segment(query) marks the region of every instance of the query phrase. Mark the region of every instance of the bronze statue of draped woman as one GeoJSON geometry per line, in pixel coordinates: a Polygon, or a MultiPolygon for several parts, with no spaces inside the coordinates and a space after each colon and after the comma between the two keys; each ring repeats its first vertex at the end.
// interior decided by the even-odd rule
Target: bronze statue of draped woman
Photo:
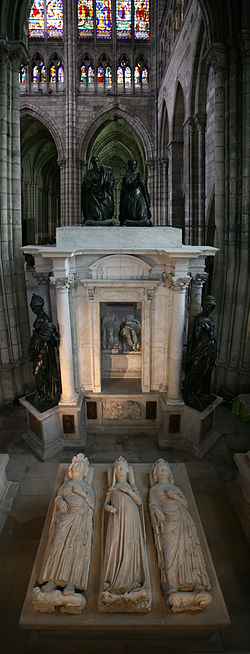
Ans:
{"type": "Polygon", "coordinates": [[[130,226],[152,226],[150,207],[150,201],[146,183],[144,176],[136,170],[137,166],[137,159],[128,159],[128,170],[126,174],[123,178],[120,200],[120,215],[119,219],[121,225],[130,226]]]}
{"type": "Polygon", "coordinates": [[[217,354],[217,348],[215,336],[215,331],[214,318],[210,315],[216,305],[215,299],[211,296],[208,296],[204,299],[202,312],[195,316],[188,341],[185,365],[185,376],[183,388],[183,396],[186,404],[197,410],[202,411],[216,398],[210,393],[211,377],[217,354]]]}
{"type": "Polygon", "coordinates": [[[84,220],[83,224],[89,226],[94,226],[98,225],[109,226],[116,224],[113,219],[114,207],[114,200],[113,196],[114,178],[112,169],[109,167],[101,165],[98,156],[93,156],[91,160],[92,168],[88,170],[83,179],[81,195],[81,203],[83,216],[84,220]]]}
{"type": "Polygon", "coordinates": [[[53,405],[58,402],[61,392],[60,374],[58,370],[56,353],[59,345],[60,339],[59,333],[54,323],[49,321],[47,314],[43,311],[44,302],[43,298],[35,294],[33,294],[30,304],[31,309],[37,316],[33,326],[33,330],[28,349],[28,353],[33,365],[33,374],[35,379],[36,389],[36,394],[34,400],[37,406],[47,404],[53,405]]]}

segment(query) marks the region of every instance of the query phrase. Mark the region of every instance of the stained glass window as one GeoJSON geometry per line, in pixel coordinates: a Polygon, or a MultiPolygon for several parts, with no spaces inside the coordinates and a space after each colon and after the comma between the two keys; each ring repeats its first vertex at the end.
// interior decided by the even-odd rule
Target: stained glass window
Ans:
{"type": "Polygon", "coordinates": [[[97,76],[97,80],[98,84],[103,84],[104,82],[104,68],[101,66],[98,67],[97,76]]]}
{"type": "Polygon", "coordinates": [[[41,66],[40,75],[40,79],[41,83],[45,83],[46,81],[46,70],[44,65],[41,66]]]}
{"type": "Polygon", "coordinates": [[[109,39],[111,38],[112,24],[111,0],[106,0],[100,1],[96,0],[96,32],[97,38],[102,38],[109,39]]]}
{"type": "Polygon", "coordinates": [[[50,69],[50,80],[49,80],[51,84],[56,84],[56,66],[54,65],[52,65],[50,69]]]}
{"type": "Polygon", "coordinates": [[[19,83],[23,85],[27,84],[26,83],[26,73],[25,68],[22,64],[20,67],[19,74],[19,83]]]}
{"type": "Polygon", "coordinates": [[[45,34],[46,34],[48,38],[59,38],[63,37],[63,0],[34,0],[30,13],[28,27],[29,38],[44,38],[45,34]]]}
{"type": "Polygon", "coordinates": [[[140,87],[140,70],[139,66],[136,66],[135,68],[134,77],[135,83],[135,87],[140,87]]]}
{"type": "Polygon", "coordinates": [[[112,72],[110,66],[107,66],[105,70],[105,87],[107,88],[111,88],[112,86],[112,72]]]}
{"type": "Polygon", "coordinates": [[[37,65],[36,64],[33,68],[32,78],[33,84],[38,84],[39,80],[39,70],[37,65]]]}
{"type": "Polygon", "coordinates": [[[93,86],[95,81],[94,69],[93,68],[90,64],[89,66],[88,71],[88,84],[93,86]]]}
{"type": "Polygon", "coordinates": [[[64,71],[63,66],[59,60],[58,65],[58,72],[57,74],[58,78],[58,82],[59,84],[63,84],[64,80],[64,71]]]}
{"type": "Polygon", "coordinates": [[[134,31],[135,39],[149,39],[149,0],[134,0],[134,31]]]}
{"type": "Polygon", "coordinates": [[[123,69],[120,65],[117,69],[117,83],[118,85],[122,85],[123,87],[123,69]]]}
{"type": "Polygon", "coordinates": [[[47,34],[49,38],[59,38],[63,36],[63,4],[62,0],[46,0],[47,14],[47,34]]]}
{"type": "Polygon", "coordinates": [[[130,66],[129,68],[128,65],[125,69],[124,73],[125,79],[125,88],[131,88],[131,83],[132,79],[130,66]]]}
{"type": "Polygon", "coordinates": [[[78,0],[78,7],[77,5],[78,13],[78,34],[80,38],[89,37],[93,36],[94,26],[93,0],[78,0]]]}
{"type": "Polygon", "coordinates": [[[34,0],[30,13],[28,27],[29,37],[44,38],[44,0],[34,0]]]}
{"type": "Polygon", "coordinates": [[[83,65],[81,66],[80,83],[86,85],[87,83],[87,70],[85,65],[83,65]]]}
{"type": "Polygon", "coordinates": [[[131,38],[131,0],[119,1],[121,0],[116,0],[116,30],[117,38],[131,38]]]}
{"type": "Polygon", "coordinates": [[[93,37],[95,32],[97,38],[111,39],[112,33],[112,9],[115,13],[116,39],[130,39],[132,36],[132,24],[134,27],[134,39],[149,39],[149,9],[150,5],[149,0],[95,0],[77,0],[78,26],[78,34],[80,38],[88,37],[93,37]]]}
{"type": "Polygon", "coordinates": [[[143,68],[142,72],[141,73],[141,78],[142,84],[143,86],[148,85],[148,72],[147,68],[143,68]]]}

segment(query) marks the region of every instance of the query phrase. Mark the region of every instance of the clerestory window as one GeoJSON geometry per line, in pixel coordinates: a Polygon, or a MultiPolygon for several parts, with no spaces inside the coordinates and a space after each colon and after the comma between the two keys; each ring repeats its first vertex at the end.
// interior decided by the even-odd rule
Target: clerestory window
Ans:
{"type": "Polygon", "coordinates": [[[150,35],[150,5],[149,0],[77,0],[78,22],[78,35],[80,39],[91,38],[111,40],[114,31],[117,39],[148,40],[150,35]]]}
{"type": "Polygon", "coordinates": [[[34,0],[29,16],[28,27],[28,34],[30,38],[48,39],[53,38],[63,38],[63,0],[34,0]]]}

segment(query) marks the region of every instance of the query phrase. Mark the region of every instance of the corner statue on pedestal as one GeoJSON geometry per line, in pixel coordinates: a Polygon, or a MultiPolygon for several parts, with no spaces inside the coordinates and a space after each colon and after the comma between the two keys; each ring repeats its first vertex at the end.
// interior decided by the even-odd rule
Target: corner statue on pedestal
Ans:
{"type": "Polygon", "coordinates": [[[202,312],[195,316],[192,326],[190,336],[188,340],[185,364],[185,376],[183,388],[183,395],[185,403],[189,406],[199,411],[203,411],[216,397],[210,393],[211,377],[217,354],[214,319],[210,314],[216,308],[216,302],[213,296],[208,295],[204,300],[203,305],[202,312]]]}
{"type": "Polygon", "coordinates": [[[48,316],[43,310],[44,302],[43,298],[33,293],[30,305],[31,309],[37,316],[33,326],[33,333],[31,337],[28,349],[28,353],[33,365],[33,374],[35,379],[36,389],[36,394],[33,402],[38,409],[48,408],[55,405],[60,400],[61,389],[60,378],[57,363],[56,352],[59,346],[60,338],[58,331],[54,323],[50,322],[48,316]]]}
{"type": "Polygon", "coordinates": [[[112,219],[114,211],[114,200],[113,196],[114,178],[112,169],[109,167],[101,165],[98,156],[92,156],[91,160],[92,168],[87,171],[83,178],[81,194],[81,203],[84,220],[83,225],[92,226],[100,225],[107,226],[115,225],[115,221],[112,219]]]}
{"type": "Polygon", "coordinates": [[[152,226],[150,207],[150,201],[146,183],[144,176],[137,171],[137,159],[128,159],[128,171],[123,178],[120,200],[120,224],[127,226],[152,226]]]}
{"type": "Polygon", "coordinates": [[[50,527],[48,541],[37,585],[33,588],[32,601],[35,610],[51,614],[57,608],[62,613],[80,614],[84,608],[87,600],[86,595],[87,590],[91,555],[93,524],[93,515],[95,503],[95,497],[92,485],[93,469],[89,467],[88,459],[81,453],[74,457],[66,472],[64,483],[60,486],[55,502],[50,527]]]}
{"type": "Polygon", "coordinates": [[[160,458],[152,467],[149,477],[150,482],[149,505],[155,545],[158,557],[163,595],[174,613],[185,611],[196,611],[201,610],[210,604],[212,599],[209,593],[210,584],[199,540],[194,522],[188,510],[188,503],[182,492],[174,483],[173,475],[167,462],[160,458]]]}
{"type": "Polygon", "coordinates": [[[102,568],[102,575],[101,588],[98,607],[100,612],[135,612],[146,613],[151,610],[151,592],[145,540],[145,529],[142,502],[136,487],[132,468],[122,456],[118,458],[108,472],[108,480],[109,486],[105,502],[104,509],[107,521],[104,515],[104,558],[102,568]]]}

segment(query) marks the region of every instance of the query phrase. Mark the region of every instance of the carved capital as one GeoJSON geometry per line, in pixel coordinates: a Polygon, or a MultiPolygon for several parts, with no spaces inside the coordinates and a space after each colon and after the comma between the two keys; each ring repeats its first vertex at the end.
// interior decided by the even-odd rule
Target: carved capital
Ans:
{"type": "Polygon", "coordinates": [[[95,299],[95,288],[93,287],[89,287],[88,290],[88,299],[92,301],[95,299]]]}
{"type": "Polygon", "coordinates": [[[207,55],[208,61],[213,68],[215,73],[224,73],[226,69],[227,65],[227,53],[224,44],[220,43],[212,43],[209,50],[207,55]]]}
{"type": "Polygon", "coordinates": [[[38,285],[48,285],[49,281],[49,273],[47,272],[39,272],[33,271],[32,274],[33,278],[37,281],[38,285]]]}
{"type": "Polygon", "coordinates": [[[29,58],[29,54],[24,44],[20,41],[14,41],[11,45],[9,55],[14,67],[18,70],[21,64],[21,63],[26,64],[27,63],[29,58]]]}
{"type": "Polygon", "coordinates": [[[50,284],[56,288],[56,289],[61,291],[68,292],[72,284],[73,279],[72,278],[64,277],[57,277],[54,276],[50,277],[50,284]]]}
{"type": "Polygon", "coordinates": [[[172,290],[178,293],[185,293],[187,288],[190,283],[191,279],[191,276],[179,277],[170,274],[168,277],[170,288],[171,286],[172,290]]]}
{"type": "Polygon", "coordinates": [[[192,286],[200,287],[204,287],[203,286],[208,276],[208,273],[204,272],[205,273],[199,273],[193,274],[191,273],[192,282],[192,286]]]}
{"type": "Polygon", "coordinates": [[[205,129],[206,123],[206,114],[198,113],[196,113],[194,118],[195,124],[198,131],[198,132],[202,131],[202,133],[205,129]]]}

